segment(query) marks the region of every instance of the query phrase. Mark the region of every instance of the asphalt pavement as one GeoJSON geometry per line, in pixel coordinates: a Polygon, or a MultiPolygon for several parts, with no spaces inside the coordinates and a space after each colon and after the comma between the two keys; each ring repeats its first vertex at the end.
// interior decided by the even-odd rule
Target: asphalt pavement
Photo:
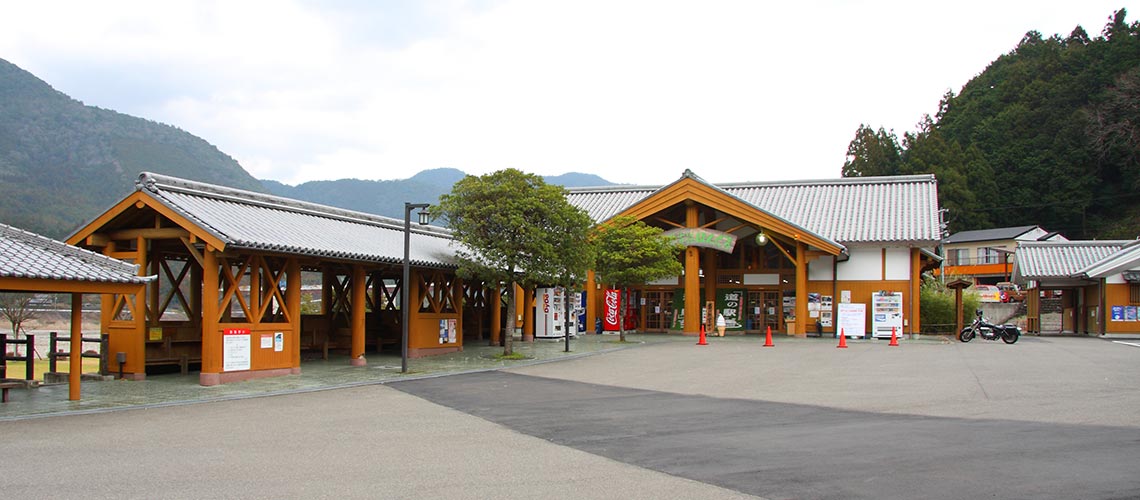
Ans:
{"type": "Polygon", "coordinates": [[[308,498],[1114,498],[1140,498],[1140,420],[1140,347],[1093,338],[1025,337],[1015,345],[986,342],[903,341],[897,348],[880,341],[852,342],[849,349],[836,349],[833,339],[776,339],[776,347],[765,349],[757,338],[712,338],[709,346],[696,346],[692,337],[659,337],[637,346],[519,366],[352,383],[341,388],[184,404],[178,403],[0,422],[5,441],[0,490],[13,498],[308,498]]]}

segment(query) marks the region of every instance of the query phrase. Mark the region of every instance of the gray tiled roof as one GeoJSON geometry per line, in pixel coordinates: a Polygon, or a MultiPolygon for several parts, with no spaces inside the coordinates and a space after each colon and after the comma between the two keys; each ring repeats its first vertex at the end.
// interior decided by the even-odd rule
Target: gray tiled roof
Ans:
{"type": "Polygon", "coordinates": [[[7,225],[0,224],[0,273],[1,277],[112,283],[145,283],[150,279],[137,276],[137,265],[115,259],[7,225]]]}
{"type": "Polygon", "coordinates": [[[957,232],[949,236],[944,243],[955,243],[986,241],[1012,240],[1039,227],[1035,225],[1022,226],[964,231],[957,232]]]}
{"type": "Polygon", "coordinates": [[[1076,275],[1087,278],[1105,278],[1118,273],[1136,268],[1140,263],[1140,241],[1134,240],[1123,245],[1119,251],[1078,271],[1076,275]]]}
{"type": "Polygon", "coordinates": [[[1052,278],[1071,278],[1084,269],[1116,254],[1125,245],[1131,241],[1106,240],[1102,241],[1031,242],[1023,242],[1019,244],[1015,254],[1014,274],[1020,279],[1029,280],[1046,280],[1052,278]]]}
{"type": "MultiPolygon", "coordinates": [[[[715,184],[717,188],[758,208],[806,229],[822,237],[845,245],[863,243],[902,243],[922,245],[936,245],[941,238],[936,180],[933,175],[915,175],[822,180],[715,184]]],[[[600,188],[572,188],[567,190],[570,203],[587,211],[594,221],[604,221],[658,191],[661,186],[612,186],[600,188]]]]}
{"type": "MultiPolygon", "coordinates": [[[[403,220],[347,210],[311,203],[144,172],[136,182],[136,189],[144,190],[161,203],[190,220],[231,248],[249,249],[323,258],[398,264],[403,262],[403,220]]],[[[454,267],[454,249],[450,248],[452,237],[447,229],[435,226],[421,226],[413,221],[409,246],[410,260],[413,265],[424,267],[454,267]]]]}

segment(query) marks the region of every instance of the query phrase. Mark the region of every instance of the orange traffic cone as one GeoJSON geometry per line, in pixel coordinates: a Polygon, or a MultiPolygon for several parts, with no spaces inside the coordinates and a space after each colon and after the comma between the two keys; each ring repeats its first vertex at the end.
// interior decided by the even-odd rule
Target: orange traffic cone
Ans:
{"type": "Polygon", "coordinates": [[[843,329],[841,329],[840,332],[839,345],[838,343],[837,348],[848,348],[845,338],[846,338],[843,329]]]}
{"type": "Polygon", "coordinates": [[[771,331],[771,327],[769,326],[768,325],[766,332],[766,340],[764,346],[765,347],[774,347],[771,331]]]}
{"type": "Polygon", "coordinates": [[[899,345],[898,340],[896,334],[896,328],[892,326],[892,334],[889,346],[897,346],[899,345]]]}
{"type": "Polygon", "coordinates": [[[704,325],[702,324],[700,328],[699,339],[697,345],[708,345],[706,339],[706,333],[704,325]]]}

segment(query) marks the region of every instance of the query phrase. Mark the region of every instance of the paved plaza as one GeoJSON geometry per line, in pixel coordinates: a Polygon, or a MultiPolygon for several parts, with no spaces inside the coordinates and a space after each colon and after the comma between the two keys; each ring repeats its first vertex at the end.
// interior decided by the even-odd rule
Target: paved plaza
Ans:
{"type": "MultiPolygon", "coordinates": [[[[1138,434],[1140,430],[1140,346],[1094,338],[1025,337],[1015,345],[977,341],[967,344],[927,338],[889,347],[885,341],[859,341],[837,350],[834,339],[776,338],[776,347],[764,348],[756,337],[712,338],[702,347],[692,337],[633,335],[629,346],[616,344],[612,336],[585,336],[568,356],[553,341],[519,345],[532,350],[532,360],[502,363],[468,349],[466,361],[412,360],[413,375],[389,374],[390,360],[370,362],[369,368],[316,368],[306,362],[297,381],[255,381],[225,385],[226,393],[197,398],[178,396],[120,411],[127,404],[66,408],[36,417],[8,415],[0,425],[7,443],[0,489],[18,498],[90,497],[95,498],[760,498],[1128,498],[1140,495],[1138,434]]],[[[175,375],[181,381],[105,382],[84,385],[84,400],[98,400],[102,386],[135,390],[151,385],[153,394],[209,391],[175,375]]],[[[16,398],[9,408],[33,402],[16,398]]]]}

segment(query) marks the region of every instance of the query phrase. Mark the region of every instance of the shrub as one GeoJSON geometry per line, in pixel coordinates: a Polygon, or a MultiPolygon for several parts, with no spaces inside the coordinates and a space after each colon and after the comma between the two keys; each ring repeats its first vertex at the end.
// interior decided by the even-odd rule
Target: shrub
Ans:
{"type": "MultiPolygon", "coordinates": [[[[954,290],[947,289],[942,281],[925,275],[920,290],[920,302],[922,333],[953,333],[957,322],[955,318],[956,308],[954,290]]],[[[979,303],[977,295],[971,292],[963,292],[963,321],[967,323],[971,322],[973,318],[973,313],[978,307],[979,303]]]]}

